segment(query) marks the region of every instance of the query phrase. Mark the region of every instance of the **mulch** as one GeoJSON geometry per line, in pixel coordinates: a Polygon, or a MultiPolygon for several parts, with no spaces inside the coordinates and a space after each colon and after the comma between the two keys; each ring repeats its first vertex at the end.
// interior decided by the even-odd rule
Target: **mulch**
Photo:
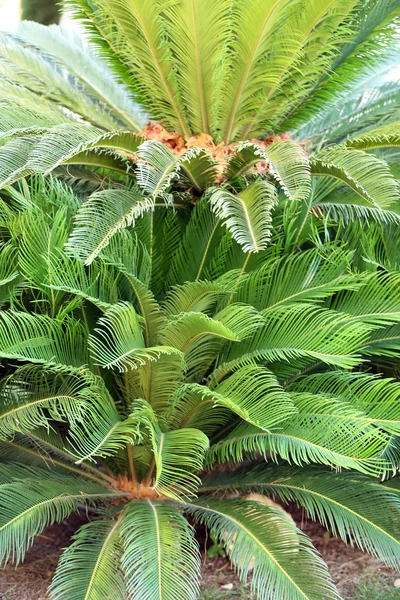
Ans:
{"type": "MultiPolygon", "coordinates": [[[[11,564],[0,571],[0,600],[48,600],[46,592],[57,564],[62,548],[68,545],[70,538],[80,523],[79,516],[46,529],[37,539],[28,553],[24,564],[15,569],[11,564]]],[[[366,577],[381,578],[391,584],[400,574],[389,570],[378,560],[344,544],[331,536],[318,524],[303,518],[300,511],[293,509],[291,513],[296,522],[311,539],[329,567],[330,572],[344,598],[350,598],[358,586],[360,579],[366,577]]],[[[215,590],[219,599],[239,597],[231,595],[243,589],[236,575],[224,557],[209,558],[203,554],[202,589],[206,591],[215,590]]]]}

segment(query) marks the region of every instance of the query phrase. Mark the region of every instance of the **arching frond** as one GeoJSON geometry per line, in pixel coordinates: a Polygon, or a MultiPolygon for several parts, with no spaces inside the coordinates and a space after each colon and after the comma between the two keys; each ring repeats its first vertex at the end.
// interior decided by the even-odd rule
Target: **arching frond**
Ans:
{"type": "Polygon", "coordinates": [[[71,374],[67,375],[60,374],[55,371],[46,371],[41,369],[21,367],[11,376],[5,379],[1,391],[0,430],[0,437],[11,438],[15,431],[27,432],[42,426],[49,428],[50,420],[74,422],[81,419],[91,396],[95,398],[97,394],[86,378],[71,374]]]}
{"type": "Polygon", "coordinates": [[[235,195],[223,189],[216,189],[210,194],[209,201],[213,211],[222,221],[242,248],[244,252],[258,252],[265,249],[271,234],[271,224],[272,220],[271,213],[277,202],[276,190],[272,185],[266,182],[257,182],[235,195]]]}
{"type": "MultiPolygon", "coordinates": [[[[92,100],[96,99],[100,103],[107,106],[107,110],[113,117],[117,126],[119,122],[124,126],[138,132],[144,125],[144,116],[137,105],[132,101],[125,87],[118,82],[105,61],[93,52],[93,48],[86,44],[81,37],[62,27],[55,25],[47,27],[34,22],[23,22],[18,25],[16,32],[24,41],[30,43],[42,52],[55,60],[78,79],[79,85],[92,100]]],[[[75,89],[78,84],[75,79],[75,89]]]]}
{"type": "Polygon", "coordinates": [[[39,477],[35,480],[17,482],[9,484],[7,488],[3,488],[0,500],[1,513],[0,518],[0,563],[6,564],[9,560],[17,564],[23,560],[26,552],[31,545],[35,536],[41,533],[46,526],[64,520],[73,512],[78,510],[78,503],[95,503],[121,497],[123,493],[110,490],[96,484],[69,476],[55,475],[48,475],[39,477]]]}
{"type": "Polygon", "coordinates": [[[61,600],[66,597],[72,600],[103,600],[108,595],[112,595],[113,600],[124,600],[126,596],[126,588],[121,566],[122,548],[120,534],[121,516],[115,520],[99,520],[83,525],[73,539],[73,543],[63,552],[49,591],[51,600],[61,600]]]}
{"type": "Polygon", "coordinates": [[[169,345],[146,348],[140,323],[140,319],[133,307],[128,303],[120,303],[110,308],[99,320],[95,333],[89,337],[89,348],[97,364],[107,369],[118,369],[121,373],[145,364],[147,360],[157,360],[161,354],[180,354],[179,350],[169,345]]]}
{"type": "Polygon", "coordinates": [[[265,312],[265,325],[259,328],[250,340],[232,345],[228,354],[220,359],[221,366],[215,371],[214,376],[219,378],[237,366],[249,363],[256,360],[270,363],[281,360],[288,361],[299,358],[306,362],[315,359],[344,368],[350,368],[360,362],[360,356],[356,354],[362,339],[365,343],[371,330],[368,326],[357,321],[350,323],[346,322],[344,315],[306,305],[297,304],[289,308],[285,306],[279,307],[265,312]]]}
{"type": "Polygon", "coordinates": [[[60,321],[44,316],[15,311],[0,312],[0,356],[13,359],[37,363],[60,366],[66,370],[73,370],[88,365],[89,360],[85,343],[85,327],[79,322],[68,318],[60,321]]]}
{"type": "Polygon", "coordinates": [[[356,149],[343,146],[337,146],[321,152],[311,159],[311,176],[333,177],[350,188],[371,206],[381,208],[388,208],[398,201],[399,195],[399,189],[386,163],[374,156],[356,149]]]}
{"type": "Polygon", "coordinates": [[[91,195],[78,212],[75,218],[75,225],[67,244],[67,248],[70,253],[75,255],[87,265],[91,263],[110,242],[111,238],[120,230],[135,224],[135,220],[147,211],[151,211],[154,207],[154,201],[149,197],[144,198],[137,188],[129,189],[116,189],[101,190],[91,195]]]}
{"type": "Polygon", "coordinates": [[[341,249],[336,249],[323,255],[318,248],[303,251],[299,254],[286,255],[280,258],[266,258],[259,269],[252,270],[247,277],[242,279],[239,284],[235,296],[235,300],[249,302],[259,310],[273,309],[277,306],[287,305],[297,302],[320,303],[325,299],[342,290],[359,289],[363,284],[363,278],[349,273],[348,269],[352,256],[341,249]]]}
{"type": "Polygon", "coordinates": [[[242,581],[246,582],[250,566],[254,558],[253,576],[251,582],[251,591],[261,600],[280,599],[284,597],[290,600],[316,599],[321,600],[336,599],[340,597],[328,575],[327,568],[306,536],[300,532],[283,512],[257,502],[209,498],[186,505],[185,510],[197,520],[216,533],[219,542],[224,545],[242,581]]]}
{"type": "Polygon", "coordinates": [[[201,481],[196,472],[200,471],[203,467],[204,457],[209,445],[208,437],[202,431],[191,428],[184,428],[172,431],[162,432],[156,425],[151,435],[152,435],[155,465],[155,475],[153,489],[159,493],[177,500],[195,496],[201,481]]]}
{"type": "Polygon", "coordinates": [[[201,280],[201,281],[188,282],[179,286],[172,286],[167,293],[162,305],[163,311],[169,316],[177,315],[184,312],[203,312],[207,314],[221,297],[233,292],[233,288],[227,283],[216,281],[201,280]]]}
{"type": "Polygon", "coordinates": [[[174,600],[178,597],[183,600],[197,600],[199,593],[198,580],[200,569],[200,560],[198,548],[192,529],[180,512],[172,503],[150,500],[131,502],[122,517],[121,526],[121,536],[123,547],[122,566],[126,574],[127,591],[131,600],[154,600],[159,597],[168,600],[174,600]]]}

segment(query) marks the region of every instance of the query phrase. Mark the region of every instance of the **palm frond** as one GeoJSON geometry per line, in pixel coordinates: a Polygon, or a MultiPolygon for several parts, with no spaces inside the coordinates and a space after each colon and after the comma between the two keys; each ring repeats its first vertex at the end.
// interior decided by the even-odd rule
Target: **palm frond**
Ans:
{"type": "Polygon", "coordinates": [[[226,227],[245,252],[258,252],[265,249],[271,235],[271,226],[272,220],[271,213],[277,202],[276,188],[267,182],[258,182],[251,185],[236,195],[222,189],[216,189],[212,191],[209,200],[213,211],[226,227]]]}
{"type": "Polygon", "coordinates": [[[16,564],[21,563],[35,536],[41,533],[46,526],[66,519],[72,512],[77,511],[79,503],[94,503],[121,497],[123,493],[110,490],[96,484],[68,476],[46,474],[46,478],[42,476],[35,479],[12,483],[2,490],[0,501],[1,512],[0,521],[0,563],[6,564],[10,559],[16,564]]]}
{"type": "Polygon", "coordinates": [[[92,263],[95,258],[106,248],[112,238],[118,231],[135,224],[135,220],[146,212],[154,209],[154,201],[148,197],[144,198],[137,188],[129,189],[116,189],[101,190],[91,195],[78,212],[75,218],[75,225],[67,244],[67,248],[70,253],[75,255],[87,265],[92,263]]]}
{"type": "Polygon", "coordinates": [[[286,515],[277,509],[256,502],[208,498],[185,506],[185,510],[197,520],[215,532],[219,542],[223,544],[228,551],[230,559],[238,572],[241,579],[245,584],[250,566],[254,558],[253,576],[251,582],[251,591],[261,600],[279,599],[283,597],[288,600],[303,600],[310,597],[316,600],[339,599],[340,597],[329,577],[326,566],[306,536],[296,528],[286,515]]]}
{"type": "Polygon", "coordinates": [[[191,528],[179,510],[172,503],[149,500],[131,502],[123,515],[121,525],[121,536],[123,547],[122,566],[125,572],[128,595],[133,600],[154,600],[158,598],[173,600],[178,596],[181,600],[196,600],[199,595],[198,579],[200,570],[200,561],[198,548],[191,528]]]}
{"type": "Polygon", "coordinates": [[[107,369],[117,369],[121,372],[125,372],[131,369],[137,369],[140,365],[145,365],[148,360],[157,360],[161,354],[175,354],[180,355],[180,351],[174,347],[168,345],[146,348],[140,323],[140,319],[132,305],[128,303],[120,303],[111,307],[99,320],[94,334],[89,336],[89,348],[97,365],[107,369]]]}
{"type": "Polygon", "coordinates": [[[120,536],[121,516],[116,520],[104,520],[94,521],[82,526],[74,537],[72,545],[63,552],[49,591],[51,600],[61,600],[67,597],[71,600],[103,600],[111,593],[113,600],[124,600],[126,596],[126,588],[121,567],[122,547],[120,536]]]}

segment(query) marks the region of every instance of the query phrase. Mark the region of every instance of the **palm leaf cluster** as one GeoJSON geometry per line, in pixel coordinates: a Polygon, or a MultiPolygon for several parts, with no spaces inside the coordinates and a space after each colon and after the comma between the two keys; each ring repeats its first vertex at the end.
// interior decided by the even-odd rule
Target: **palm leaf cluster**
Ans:
{"type": "Polygon", "coordinates": [[[0,184],[0,355],[3,365],[0,411],[0,562],[21,562],[37,534],[76,511],[91,512],[91,521],[81,527],[61,559],[49,592],[52,600],[193,600],[199,597],[200,558],[194,527],[203,523],[223,546],[244,582],[251,571],[251,591],[262,600],[340,598],[312,542],[278,508],[243,497],[252,490],[284,503],[295,503],[341,538],[397,568],[400,561],[400,486],[396,475],[400,462],[400,387],[393,364],[400,351],[399,185],[396,164],[400,136],[397,87],[383,77],[371,77],[370,69],[393,61],[400,11],[396,1],[198,1],[74,0],[69,3],[90,33],[90,43],[57,28],[23,22],[15,33],[0,35],[0,184]],[[145,125],[148,118],[159,120],[163,125],[145,125]]]}

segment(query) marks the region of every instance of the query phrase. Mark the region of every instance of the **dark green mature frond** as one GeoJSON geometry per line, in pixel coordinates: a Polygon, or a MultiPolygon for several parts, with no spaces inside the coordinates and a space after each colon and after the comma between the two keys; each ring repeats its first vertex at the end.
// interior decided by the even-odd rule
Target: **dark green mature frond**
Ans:
{"type": "Polygon", "coordinates": [[[232,490],[256,490],[286,502],[295,502],[305,510],[310,518],[317,520],[345,542],[358,547],[379,558],[394,568],[398,568],[400,557],[400,533],[398,520],[392,517],[392,511],[397,513],[399,500],[397,489],[390,487],[390,482],[380,484],[373,479],[359,474],[326,472],[320,469],[310,468],[301,471],[287,466],[268,467],[264,465],[259,465],[250,469],[242,469],[235,473],[219,475],[219,481],[212,475],[204,483],[204,492],[211,492],[228,488],[232,490]]]}
{"type": "Polygon", "coordinates": [[[64,520],[73,512],[78,510],[78,504],[91,504],[121,497],[121,492],[113,491],[91,482],[69,476],[50,475],[47,471],[46,475],[19,482],[11,483],[2,489],[0,500],[0,563],[5,563],[10,560],[17,564],[23,560],[36,535],[40,534],[46,526],[64,520]]]}
{"type": "Polygon", "coordinates": [[[246,501],[208,498],[185,506],[185,510],[197,520],[215,532],[220,543],[224,545],[234,566],[237,570],[242,581],[246,582],[250,566],[254,558],[254,565],[251,583],[251,591],[261,600],[312,600],[340,599],[339,595],[330,579],[325,565],[306,536],[300,532],[283,512],[256,502],[246,501]]]}
{"type": "Polygon", "coordinates": [[[121,536],[123,547],[122,566],[125,572],[128,595],[133,600],[176,600],[177,596],[181,600],[197,600],[199,593],[198,581],[200,570],[200,558],[197,544],[194,538],[193,531],[179,510],[172,503],[149,500],[131,502],[122,516],[121,527],[121,536]]]}
{"type": "Polygon", "coordinates": [[[126,588],[121,566],[122,546],[120,536],[121,516],[115,520],[100,520],[91,522],[81,527],[78,532],[73,538],[73,543],[63,552],[49,591],[51,600],[62,600],[66,598],[70,600],[103,600],[108,596],[116,600],[124,600],[126,596],[126,588]]]}
{"type": "Polygon", "coordinates": [[[242,248],[244,252],[259,252],[267,247],[269,239],[271,235],[272,211],[277,203],[277,195],[274,186],[267,182],[258,182],[251,185],[236,195],[224,189],[213,189],[209,197],[209,201],[213,211],[231,233],[233,237],[242,248]]]}

